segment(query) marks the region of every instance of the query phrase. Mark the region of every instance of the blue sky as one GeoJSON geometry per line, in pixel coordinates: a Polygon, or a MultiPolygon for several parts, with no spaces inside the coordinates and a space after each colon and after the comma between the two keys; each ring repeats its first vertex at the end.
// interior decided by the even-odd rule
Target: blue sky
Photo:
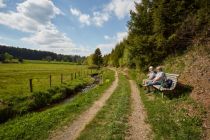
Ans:
{"type": "Polygon", "coordinates": [[[134,9],[134,1],[139,2],[141,0],[0,0],[0,44],[40,50],[52,51],[53,52],[65,54],[74,54],[86,56],[94,52],[95,48],[100,48],[103,54],[109,53],[114,46],[124,38],[127,36],[127,29],[126,25],[129,18],[129,11],[134,9]]]}

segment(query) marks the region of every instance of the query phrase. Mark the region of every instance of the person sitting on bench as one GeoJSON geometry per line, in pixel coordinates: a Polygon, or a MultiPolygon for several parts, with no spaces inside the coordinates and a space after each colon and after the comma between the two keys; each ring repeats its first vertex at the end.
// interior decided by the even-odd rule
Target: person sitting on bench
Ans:
{"type": "Polygon", "coordinates": [[[149,73],[147,74],[148,78],[147,79],[143,79],[143,86],[147,86],[145,85],[150,81],[151,81],[155,78],[156,74],[154,71],[153,66],[150,66],[149,69],[149,73]]]}
{"type": "Polygon", "coordinates": [[[148,90],[149,93],[150,91],[150,87],[154,85],[161,85],[164,81],[165,83],[166,78],[165,73],[163,71],[161,66],[159,66],[156,68],[157,72],[157,73],[155,77],[152,81],[148,81],[146,84],[146,86],[148,90]]]}

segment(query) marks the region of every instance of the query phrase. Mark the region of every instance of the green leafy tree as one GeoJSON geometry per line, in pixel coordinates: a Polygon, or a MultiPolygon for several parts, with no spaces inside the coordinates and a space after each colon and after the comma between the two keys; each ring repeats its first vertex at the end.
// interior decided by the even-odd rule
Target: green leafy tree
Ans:
{"type": "Polygon", "coordinates": [[[90,66],[93,65],[93,54],[92,54],[86,58],[86,64],[90,66]]]}
{"type": "Polygon", "coordinates": [[[4,52],[3,59],[5,62],[9,62],[12,61],[13,57],[12,55],[6,52],[5,54],[4,52]]]}
{"type": "Polygon", "coordinates": [[[101,52],[99,48],[98,47],[95,51],[95,53],[93,55],[93,64],[94,64],[100,67],[103,63],[103,60],[101,52]]]}
{"type": "Polygon", "coordinates": [[[110,55],[112,54],[107,54],[109,55],[104,55],[103,60],[103,62],[104,66],[108,66],[110,63],[110,55]]]}

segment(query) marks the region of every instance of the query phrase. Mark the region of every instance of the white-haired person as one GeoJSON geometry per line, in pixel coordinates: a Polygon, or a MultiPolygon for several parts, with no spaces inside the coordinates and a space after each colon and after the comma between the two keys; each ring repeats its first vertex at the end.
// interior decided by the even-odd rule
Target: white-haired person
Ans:
{"type": "Polygon", "coordinates": [[[148,92],[150,92],[150,87],[154,85],[161,85],[164,81],[165,83],[166,78],[165,73],[164,74],[163,70],[161,66],[159,66],[156,68],[157,72],[157,73],[154,79],[146,83],[146,87],[148,88],[148,92]]]}
{"type": "Polygon", "coordinates": [[[149,73],[147,74],[148,78],[147,79],[143,79],[143,86],[146,86],[148,82],[152,81],[156,76],[156,74],[152,65],[151,67],[150,65],[149,69],[149,73]]]}

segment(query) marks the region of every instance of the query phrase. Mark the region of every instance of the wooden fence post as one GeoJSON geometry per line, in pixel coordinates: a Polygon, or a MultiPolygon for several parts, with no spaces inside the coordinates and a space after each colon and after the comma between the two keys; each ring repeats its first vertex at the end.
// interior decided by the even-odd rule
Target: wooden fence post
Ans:
{"type": "Polygon", "coordinates": [[[103,74],[101,74],[101,84],[103,84],[103,74]]]}
{"type": "Polygon", "coordinates": [[[30,91],[30,92],[34,92],[33,91],[32,79],[29,79],[30,91]]]}
{"type": "Polygon", "coordinates": [[[63,74],[61,74],[61,85],[63,82],[63,74]]]}
{"type": "Polygon", "coordinates": [[[52,84],[52,78],[50,74],[50,88],[52,84]]]}

